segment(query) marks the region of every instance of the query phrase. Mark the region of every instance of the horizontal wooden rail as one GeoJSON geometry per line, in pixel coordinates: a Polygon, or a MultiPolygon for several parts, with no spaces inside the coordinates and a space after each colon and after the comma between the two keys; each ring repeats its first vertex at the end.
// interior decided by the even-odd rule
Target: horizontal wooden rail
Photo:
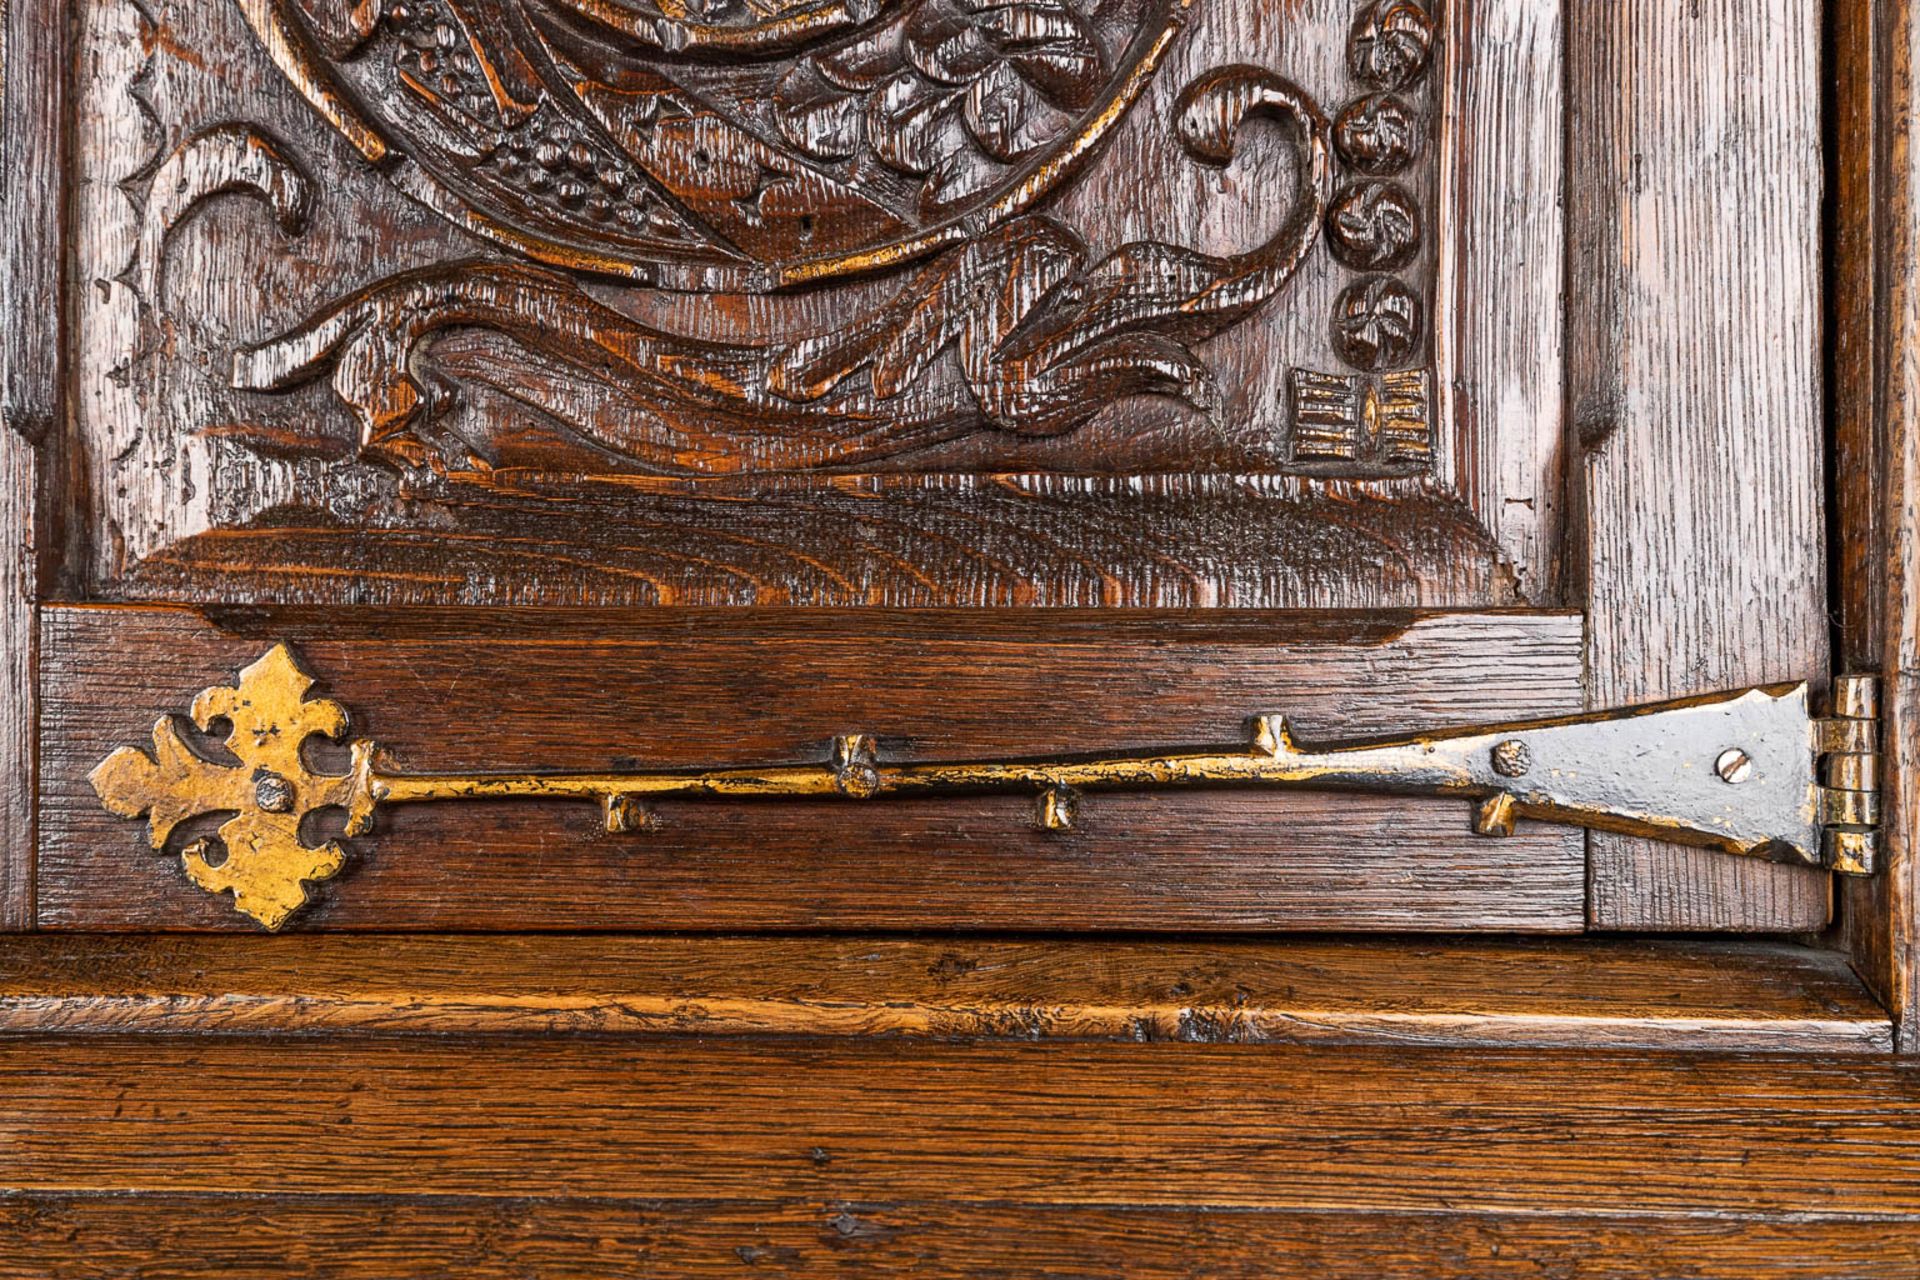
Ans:
{"type": "Polygon", "coordinates": [[[0,940],[0,1033],[220,1032],[235,1033],[601,1033],[1295,1043],[1353,1042],[1819,1052],[1887,1052],[1890,1024],[1837,954],[1771,943],[1288,940],[1240,942],[594,936],[455,937],[291,935],[281,937],[36,935],[0,940]]]}

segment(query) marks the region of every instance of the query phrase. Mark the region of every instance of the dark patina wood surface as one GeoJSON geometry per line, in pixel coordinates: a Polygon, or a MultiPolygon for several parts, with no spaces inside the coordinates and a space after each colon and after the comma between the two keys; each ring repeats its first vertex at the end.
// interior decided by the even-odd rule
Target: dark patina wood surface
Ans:
{"type": "Polygon", "coordinates": [[[1837,953],[1777,943],[1599,942],[1299,938],[1255,941],[765,936],[240,937],[46,934],[0,941],[0,1032],[83,1034],[523,1034],[878,1037],[1537,1047],[1885,1054],[1892,1027],[1837,953]]]}
{"type": "Polygon", "coordinates": [[[1460,1276],[1815,1277],[1908,1275],[1920,1240],[1920,1074],[1889,1059],[1203,1045],[931,1044],[914,1041],[725,1042],[420,1039],[139,1039],[0,1039],[0,1178],[16,1247],[0,1255],[0,1275],[98,1274],[119,1258],[184,1276],[274,1253],[271,1269],[337,1275],[840,1274],[1287,1274],[1460,1276]]]}

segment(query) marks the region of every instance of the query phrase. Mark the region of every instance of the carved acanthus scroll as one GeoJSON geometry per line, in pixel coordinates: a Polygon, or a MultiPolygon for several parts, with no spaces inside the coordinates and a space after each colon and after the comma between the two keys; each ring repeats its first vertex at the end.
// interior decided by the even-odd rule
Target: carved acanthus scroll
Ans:
{"type": "MultiPolygon", "coordinates": [[[[1198,75],[1169,106],[1181,158],[1223,172],[1249,118],[1278,124],[1246,169],[1271,196],[1252,249],[1214,253],[1141,236],[1093,247],[1077,222],[1034,207],[1087,163],[1143,94],[1199,0],[792,0],[694,7],[647,0],[235,0],[274,66],[391,186],[514,254],[506,260],[469,253],[375,278],[278,333],[226,350],[232,390],[280,394],[322,375],[353,417],[362,456],[402,469],[482,462],[489,450],[449,415],[469,387],[533,410],[567,446],[669,476],[870,466],[973,437],[1058,437],[1139,396],[1184,403],[1197,425],[1224,399],[1201,345],[1285,292],[1324,232],[1334,267],[1354,272],[1314,339],[1318,356],[1380,375],[1418,364],[1425,349],[1420,289],[1401,278],[1423,262],[1422,208],[1404,173],[1424,144],[1413,87],[1432,63],[1432,20],[1416,0],[1366,0],[1345,26],[1347,76],[1360,92],[1331,126],[1309,93],[1272,71],[1236,64],[1198,75]],[[649,285],[690,291],[738,309],[748,296],[831,286],[853,301],[789,324],[673,325],[649,285]]],[[[314,183],[261,128],[227,123],[196,131],[156,166],[130,281],[149,305],[159,297],[169,232],[203,200],[226,191],[261,195],[286,233],[299,234],[317,197],[314,183]]],[[[1253,446],[1283,466],[1299,457],[1289,420],[1253,446]]],[[[1413,464],[1404,450],[1385,468],[1346,474],[1406,475],[1413,464]]]]}
{"type": "MultiPolygon", "coordinates": [[[[1239,122],[1254,114],[1271,115],[1286,127],[1298,161],[1294,196],[1273,238],[1248,254],[1222,258],[1155,242],[1131,243],[1096,261],[1073,233],[1040,215],[1017,219],[935,259],[909,276],[893,300],[831,334],[780,344],[702,342],[645,325],[594,299],[565,274],[531,266],[476,262],[432,268],[383,281],[299,329],[236,355],[233,380],[241,389],[276,390],[331,365],[335,390],[358,418],[368,450],[408,465],[429,457],[418,433],[433,407],[417,371],[420,349],[434,334],[453,328],[497,328],[583,376],[597,377],[661,406],[709,416],[704,455],[729,433],[759,436],[770,414],[807,427],[779,451],[782,466],[854,461],[864,450],[928,442],[983,421],[1008,431],[1045,436],[1071,430],[1113,401],[1141,394],[1173,395],[1201,407],[1213,398],[1210,373],[1189,345],[1232,324],[1279,292],[1298,269],[1317,235],[1331,180],[1324,119],[1297,89],[1267,71],[1234,66],[1202,78],[1184,96],[1176,127],[1195,158],[1219,165],[1231,159],[1239,122]],[[923,377],[950,350],[956,351],[965,382],[956,388],[923,377]]],[[[630,433],[598,442],[670,470],[691,445],[677,415],[629,419],[630,433]]]]}

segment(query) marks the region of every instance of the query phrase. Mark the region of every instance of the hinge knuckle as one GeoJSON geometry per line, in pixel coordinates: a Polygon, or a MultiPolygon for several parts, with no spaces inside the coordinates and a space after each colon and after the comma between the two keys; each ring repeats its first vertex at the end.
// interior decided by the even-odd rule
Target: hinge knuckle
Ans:
{"type": "Polygon", "coordinates": [[[1819,810],[1823,831],[1822,850],[1824,865],[1842,874],[1871,875],[1877,869],[1881,811],[1879,791],[1878,677],[1864,675],[1848,675],[1835,678],[1832,693],[1832,717],[1816,721],[1815,748],[1821,759],[1819,810]]]}

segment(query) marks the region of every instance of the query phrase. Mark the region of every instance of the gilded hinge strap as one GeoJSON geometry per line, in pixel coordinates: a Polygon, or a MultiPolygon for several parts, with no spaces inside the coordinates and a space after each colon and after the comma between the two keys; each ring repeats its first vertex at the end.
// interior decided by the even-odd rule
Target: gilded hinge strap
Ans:
{"type": "Polygon", "coordinates": [[[1835,682],[1833,715],[1815,719],[1805,684],[1742,690],[1651,706],[1354,743],[1302,744],[1279,714],[1256,717],[1246,741],[1222,746],[1148,749],[1130,753],[968,761],[886,761],[873,736],[840,734],[816,762],[561,774],[533,772],[454,774],[406,772],[370,741],[353,741],[347,771],[335,775],[311,766],[302,749],[314,737],[345,739],[349,717],[339,703],[308,697],[313,682],[284,644],[243,670],[236,684],[203,690],[189,711],[200,732],[224,731],[228,758],[210,758],[166,715],[153,728],[151,752],[122,747],[99,764],[89,779],[109,811],[148,820],[151,847],[178,851],[189,878],[209,892],[231,892],[237,909],[276,929],[307,901],[307,886],[336,875],[348,857],[344,844],[307,844],[301,823],[321,808],[344,810],[346,836],[371,833],[380,806],[499,798],[594,802],[609,833],[643,832],[659,824],[651,805],[666,800],[740,801],[792,798],[855,800],[1009,791],[1033,796],[1037,826],[1061,833],[1084,825],[1086,792],[1230,787],[1299,788],[1458,797],[1475,803],[1473,830],[1497,838],[1530,820],[1685,841],[1735,854],[1867,875],[1876,865],[1878,819],[1876,687],[1872,677],[1847,676],[1835,682]],[[215,835],[185,838],[190,821],[225,815],[215,835]]]}

